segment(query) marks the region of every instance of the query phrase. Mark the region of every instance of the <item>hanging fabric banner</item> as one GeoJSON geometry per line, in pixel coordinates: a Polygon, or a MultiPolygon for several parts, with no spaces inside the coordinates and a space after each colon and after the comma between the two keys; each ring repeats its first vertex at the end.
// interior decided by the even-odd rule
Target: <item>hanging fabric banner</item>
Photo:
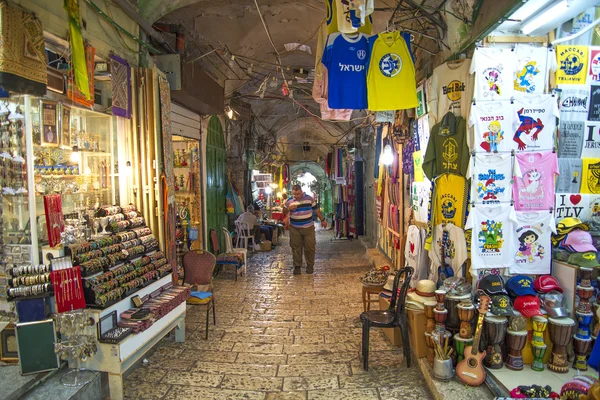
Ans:
{"type": "Polygon", "coordinates": [[[20,7],[6,2],[0,2],[0,86],[6,91],[39,96],[44,96],[46,92],[47,80],[46,58],[42,24],[33,14],[26,11],[20,7]]]}
{"type": "Polygon", "coordinates": [[[87,71],[87,77],[86,81],[89,95],[79,89],[81,85],[77,80],[79,75],[77,70],[69,75],[67,87],[67,97],[77,103],[87,107],[92,107],[94,104],[94,72],[95,48],[89,45],[85,45],[85,59],[87,71]]]}
{"type": "Polygon", "coordinates": [[[69,25],[70,46],[71,50],[72,69],[76,85],[79,92],[83,97],[84,100],[90,100],[93,93],[93,82],[90,90],[89,77],[89,67],[87,63],[87,49],[84,50],[84,43],[81,31],[81,20],[80,15],[79,0],[64,0],[64,7],[67,12],[69,25]]]}
{"type": "Polygon", "coordinates": [[[110,66],[112,90],[112,110],[114,115],[126,118],[131,118],[131,70],[128,62],[125,60],[111,53],[110,58],[110,66]]]}

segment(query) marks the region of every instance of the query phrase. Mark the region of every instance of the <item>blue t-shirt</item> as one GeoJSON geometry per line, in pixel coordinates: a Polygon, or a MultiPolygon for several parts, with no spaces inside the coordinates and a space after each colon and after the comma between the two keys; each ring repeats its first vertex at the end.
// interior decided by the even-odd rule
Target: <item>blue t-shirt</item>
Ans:
{"type": "Polygon", "coordinates": [[[369,59],[369,47],[367,37],[360,32],[357,37],[352,38],[345,34],[335,33],[328,36],[322,60],[328,71],[328,106],[332,109],[364,109],[368,108],[367,95],[367,70],[366,65],[369,59]]]}

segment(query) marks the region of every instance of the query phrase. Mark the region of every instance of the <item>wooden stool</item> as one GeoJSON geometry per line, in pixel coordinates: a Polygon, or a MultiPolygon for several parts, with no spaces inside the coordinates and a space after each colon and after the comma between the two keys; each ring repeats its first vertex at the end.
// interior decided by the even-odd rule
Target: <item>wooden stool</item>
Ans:
{"type": "Polygon", "coordinates": [[[379,286],[375,286],[363,285],[362,291],[362,295],[363,307],[364,311],[370,310],[370,303],[374,302],[377,303],[379,302],[379,295],[383,289],[383,285],[379,286]],[[378,296],[374,299],[371,299],[371,295],[375,295],[378,296]]]}

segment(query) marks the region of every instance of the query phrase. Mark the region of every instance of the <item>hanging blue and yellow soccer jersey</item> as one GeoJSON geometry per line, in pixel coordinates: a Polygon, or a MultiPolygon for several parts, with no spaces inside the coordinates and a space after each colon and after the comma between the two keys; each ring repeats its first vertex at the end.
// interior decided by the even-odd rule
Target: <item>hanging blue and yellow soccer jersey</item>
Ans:
{"type": "Polygon", "coordinates": [[[396,110],[413,108],[418,105],[415,69],[411,55],[407,45],[400,32],[396,31],[387,33],[381,33],[368,39],[371,51],[367,77],[368,101],[369,110],[376,111],[396,110]]]}
{"type": "Polygon", "coordinates": [[[327,33],[330,34],[338,32],[349,33],[358,32],[370,35],[372,31],[372,15],[369,15],[365,20],[365,24],[357,28],[352,27],[352,25],[349,20],[350,17],[348,12],[344,7],[340,0],[324,0],[326,8],[326,13],[327,33]],[[341,27],[339,21],[345,21],[341,27]]]}

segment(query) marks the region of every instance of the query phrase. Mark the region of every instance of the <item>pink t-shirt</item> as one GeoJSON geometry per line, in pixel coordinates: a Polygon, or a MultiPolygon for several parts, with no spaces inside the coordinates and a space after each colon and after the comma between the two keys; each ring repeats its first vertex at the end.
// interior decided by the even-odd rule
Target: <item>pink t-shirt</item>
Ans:
{"type": "Polygon", "coordinates": [[[515,209],[519,211],[548,210],[554,207],[554,201],[555,193],[554,182],[555,174],[559,176],[558,161],[556,154],[550,150],[545,152],[537,152],[517,153],[516,158],[522,177],[515,176],[513,188],[513,196],[515,203],[515,209]]]}

